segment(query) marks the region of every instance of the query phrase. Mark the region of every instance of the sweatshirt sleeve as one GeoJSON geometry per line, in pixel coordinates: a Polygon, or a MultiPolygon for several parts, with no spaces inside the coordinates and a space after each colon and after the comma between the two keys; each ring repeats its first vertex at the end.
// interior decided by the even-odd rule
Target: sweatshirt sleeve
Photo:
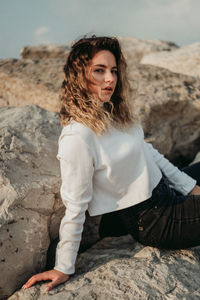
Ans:
{"type": "Polygon", "coordinates": [[[196,180],[195,180],[191,177],[182,171],[181,171],[175,166],[167,159],[154,148],[153,148],[152,144],[148,143],[145,142],[145,146],[151,154],[155,162],[159,168],[169,180],[173,188],[181,193],[181,194],[186,195],[192,190],[196,183],[196,180]]]}
{"type": "Polygon", "coordinates": [[[85,213],[92,198],[93,189],[92,184],[92,179],[94,170],[93,163],[93,158],[89,148],[85,141],[78,135],[68,135],[62,135],[59,140],[59,148],[57,157],[60,161],[61,176],[62,182],[60,191],[62,200],[66,208],[65,215],[61,221],[59,233],[60,240],[57,246],[56,252],[55,265],[54,269],[58,270],[66,274],[73,274],[75,271],[75,263],[82,235],[83,227],[85,220],[85,213]]]}

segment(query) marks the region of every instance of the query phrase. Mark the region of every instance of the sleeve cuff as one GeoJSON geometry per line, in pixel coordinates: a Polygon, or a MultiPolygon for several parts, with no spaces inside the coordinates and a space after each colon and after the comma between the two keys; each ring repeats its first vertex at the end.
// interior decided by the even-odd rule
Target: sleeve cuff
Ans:
{"type": "Polygon", "coordinates": [[[68,275],[71,275],[75,273],[75,268],[66,269],[59,266],[55,266],[54,269],[68,275]]]}
{"type": "Polygon", "coordinates": [[[193,179],[193,178],[189,176],[185,173],[184,174],[187,178],[187,184],[179,186],[176,186],[176,189],[182,193],[184,195],[188,195],[189,193],[194,187],[196,185],[197,181],[193,179]]]}

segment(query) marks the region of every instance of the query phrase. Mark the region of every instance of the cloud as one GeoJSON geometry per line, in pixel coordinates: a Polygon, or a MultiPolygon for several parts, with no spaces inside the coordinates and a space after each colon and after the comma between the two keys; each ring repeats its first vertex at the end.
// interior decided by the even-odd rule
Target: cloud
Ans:
{"type": "Polygon", "coordinates": [[[46,27],[40,27],[35,31],[35,35],[38,37],[40,37],[44,35],[49,32],[49,29],[46,27]]]}
{"type": "Polygon", "coordinates": [[[35,30],[34,35],[34,43],[39,44],[43,44],[50,43],[51,41],[50,33],[50,29],[48,27],[42,26],[40,27],[39,27],[35,30]]]}

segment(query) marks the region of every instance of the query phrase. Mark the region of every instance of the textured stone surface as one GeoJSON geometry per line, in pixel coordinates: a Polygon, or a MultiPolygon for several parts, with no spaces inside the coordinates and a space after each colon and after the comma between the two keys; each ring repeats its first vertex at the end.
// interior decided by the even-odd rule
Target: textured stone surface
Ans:
{"type": "Polygon", "coordinates": [[[120,37],[118,38],[121,44],[122,48],[123,51],[128,62],[129,69],[130,68],[132,68],[135,64],[140,63],[141,59],[146,55],[150,53],[157,53],[161,51],[168,53],[168,52],[178,48],[179,47],[175,44],[171,42],[155,40],[143,39],[138,39],[130,37],[120,37]]]}
{"type": "MultiPolygon", "coordinates": [[[[126,52],[127,58],[133,60],[134,63],[140,61],[143,56],[152,52],[166,51],[170,51],[174,49],[178,48],[178,46],[171,42],[155,40],[142,39],[138,39],[130,37],[118,37],[124,51],[126,52]]],[[[20,53],[20,57],[23,59],[31,59],[36,60],[40,59],[59,58],[65,59],[69,53],[70,47],[73,42],[63,45],[59,45],[51,44],[47,45],[27,46],[23,48],[20,53]]]]}
{"type": "Polygon", "coordinates": [[[172,51],[167,53],[163,51],[158,53],[151,53],[144,56],[143,57],[141,61],[142,64],[148,64],[157,66],[162,67],[168,69],[173,72],[180,73],[197,77],[200,77],[200,43],[193,43],[195,44],[188,45],[172,51]]]}
{"type": "Polygon", "coordinates": [[[51,111],[59,111],[59,107],[58,94],[63,78],[63,71],[62,71],[65,61],[64,59],[31,60],[6,59],[0,61],[0,106],[22,106],[26,105],[35,104],[39,105],[39,106],[51,111]]]}
{"type": "Polygon", "coordinates": [[[138,243],[135,243],[129,235],[117,238],[106,238],[101,241],[78,257],[77,264],[77,273],[71,277],[69,281],[63,284],[46,294],[45,289],[46,284],[40,284],[25,291],[21,290],[15,293],[9,300],[17,300],[21,299],[25,300],[62,299],[68,300],[77,299],[84,300],[88,299],[103,300],[116,300],[121,299],[125,300],[150,299],[160,299],[164,300],[175,299],[181,299],[195,300],[200,298],[200,280],[199,275],[200,261],[199,263],[200,248],[198,247],[186,250],[170,251],[148,247],[144,247],[138,243]]]}
{"type": "Polygon", "coordinates": [[[64,45],[57,45],[51,44],[47,45],[27,46],[23,47],[20,52],[20,57],[23,59],[29,59],[36,60],[40,59],[59,58],[66,58],[70,50],[70,45],[71,43],[64,45]]]}
{"type": "Polygon", "coordinates": [[[155,147],[172,160],[183,157],[186,163],[192,161],[200,148],[200,80],[197,78],[181,74],[177,74],[158,67],[146,65],[139,65],[132,69],[129,75],[130,82],[133,90],[132,95],[132,100],[133,108],[139,117],[144,128],[145,134],[147,139],[152,142],[155,147]]]}
{"type": "MultiPolygon", "coordinates": [[[[57,113],[50,112],[33,105],[24,107],[12,108],[0,108],[0,146],[1,150],[0,157],[0,268],[2,276],[0,276],[0,298],[10,294],[34,273],[45,269],[47,251],[50,243],[50,241],[57,237],[61,218],[64,214],[65,209],[60,199],[60,174],[59,163],[56,158],[57,150],[57,142],[61,129],[57,113]]],[[[85,249],[99,239],[98,234],[98,227],[99,217],[91,217],[87,216],[80,249],[85,249]]]]}
{"type": "MultiPolygon", "coordinates": [[[[64,45],[47,45],[24,47],[21,52],[22,59],[6,59],[0,61],[0,107],[5,106],[21,106],[31,104],[36,104],[50,111],[59,111],[59,106],[58,97],[59,91],[63,78],[63,68],[70,48],[70,44],[64,45]]],[[[121,43],[128,61],[129,68],[131,68],[135,63],[140,61],[141,57],[145,54],[156,51],[169,51],[177,47],[174,44],[160,41],[144,40],[139,40],[132,38],[120,38],[121,43]]]]}
{"type": "MultiPolygon", "coordinates": [[[[187,163],[192,160],[199,149],[200,143],[200,79],[182,74],[177,74],[165,69],[148,65],[136,65],[129,70],[129,78],[132,88],[131,101],[137,114],[141,120],[144,126],[147,138],[149,138],[160,151],[171,159],[182,156],[187,163]]],[[[64,60],[60,59],[46,59],[37,61],[27,60],[5,60],[0,62],[0,75],[2,80],[0,80],[0,106],[15,105],[13,106],[35,103],[48,110],[53,111],[59,111],[59,105],[58,97],[60,85],[63,79],[62,68],[64,64],[64,60]]]]}

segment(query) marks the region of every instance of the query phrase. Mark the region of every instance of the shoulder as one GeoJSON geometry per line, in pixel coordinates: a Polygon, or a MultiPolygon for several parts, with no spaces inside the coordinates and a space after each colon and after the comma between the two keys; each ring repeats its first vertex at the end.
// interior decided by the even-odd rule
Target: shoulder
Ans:
{"type": "Polygon", "coordinates": [[[64,126],[61,132],[58,142],[58,153],[57,158],[69,156],[76,155],[81,155],[87,151],[88,155],[92,155],[94,145],[94,141],[93,143],[95,133],[89,128],[86,126],[80,123],[73,121],[72,121],[66,126],[64,126]]]}
{"type": "Polygon", "coordinates": [[[60,140],[65,136],[76,136],[82,139],[87,143],[89,143],[91,139],[93,139],[95,135],[95,133],[88,127],[84,125],[73,120],[68,124],[69,125],[63,127],[59,140],[60,140]]]}
{"type": "Polygon", "coordinates": [[[144,138],[144,132],[141,124],[140,123],[136,123],[130,126],[132,127],[129,127],[129,131],[130,133],[135,135],[135,134],[143,138],[144,138]]]}

